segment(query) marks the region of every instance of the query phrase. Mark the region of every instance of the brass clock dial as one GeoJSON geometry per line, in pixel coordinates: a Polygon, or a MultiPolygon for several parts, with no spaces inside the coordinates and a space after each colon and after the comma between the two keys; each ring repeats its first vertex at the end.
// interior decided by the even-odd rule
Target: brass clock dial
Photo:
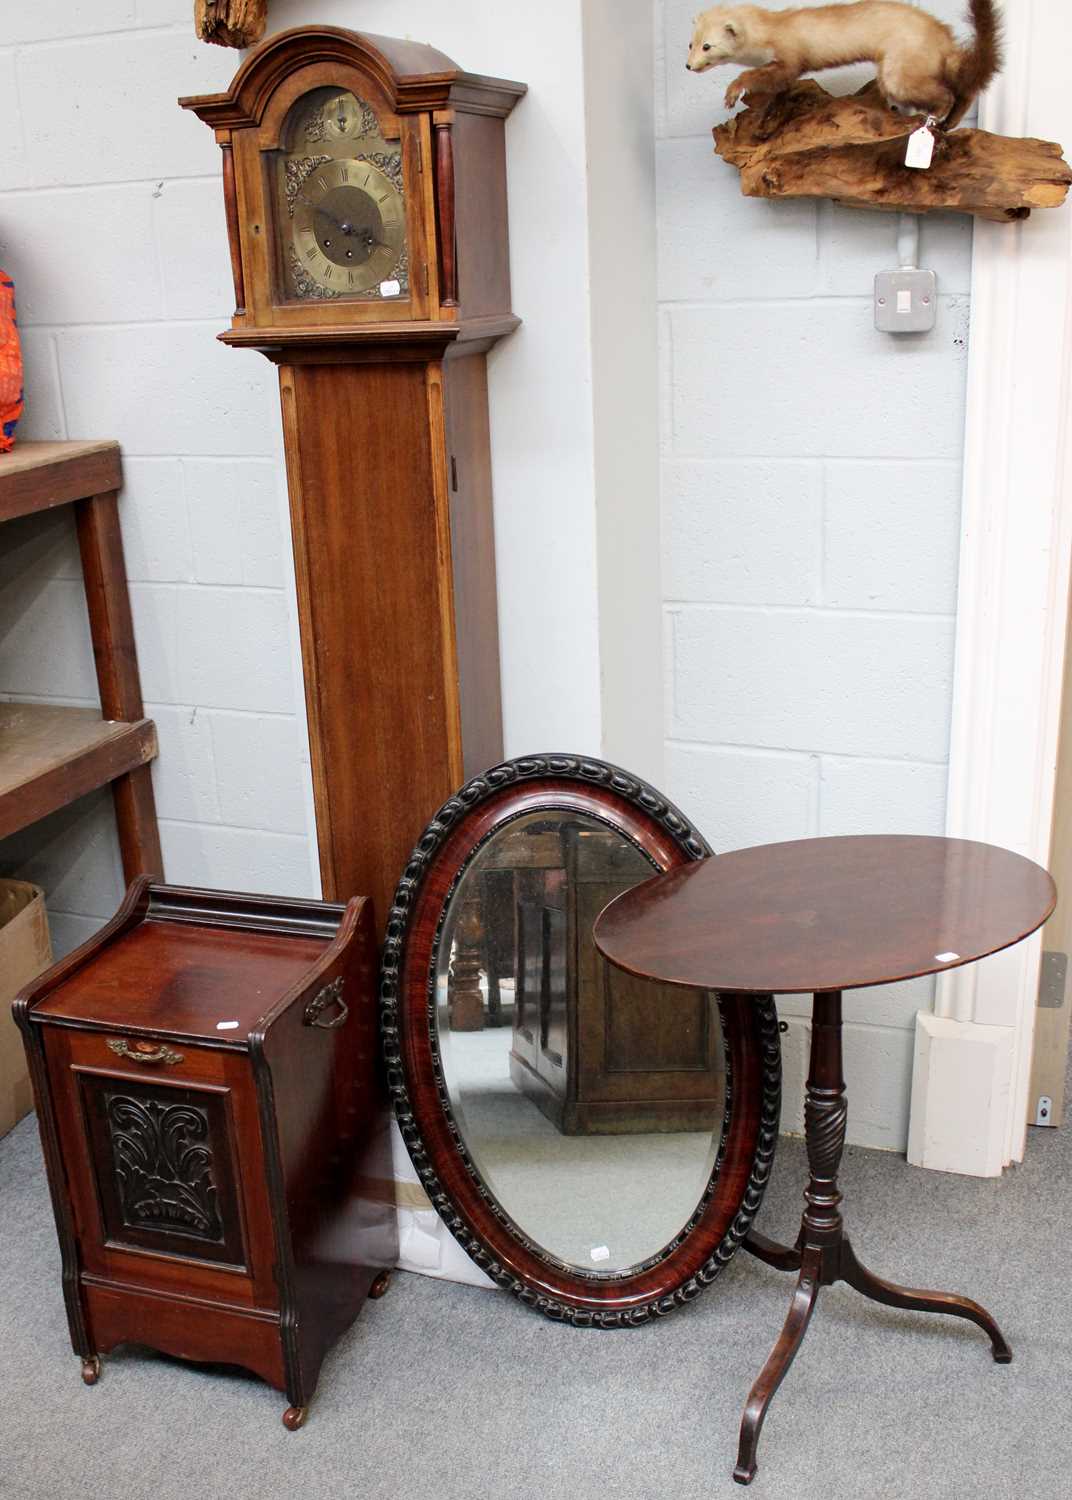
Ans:
{"type": "Polygon", "coordinates": [[[394,298],[409,293],[409,272],[401,144],[386,138],[374,109],[350,91],[321,87],[304,96],[294,107],[277,170],[277,226],[284,296],[297,299],[394,298]]]}
{"type": "Polygon", "coordinates": [[[292,223],[293,247],[303,269],[318,285],[330,291],[362,293],[390,279],[396,268],[404,239],[404,209],[400,193],[387,176],[370,162],[358,160],[331,160],[312,170],[297,194],[292,223]]]}

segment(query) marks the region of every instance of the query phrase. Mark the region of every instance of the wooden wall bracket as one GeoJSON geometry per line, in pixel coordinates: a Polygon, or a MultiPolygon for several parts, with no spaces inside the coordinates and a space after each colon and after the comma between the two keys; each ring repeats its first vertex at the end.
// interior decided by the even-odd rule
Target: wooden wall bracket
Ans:
{"type": "Polygon", "coordinates": [[[875,82],[848,97],[834,97],[813,80],[803,80],[779,95],[749,95],[746,109],[713,130],[716,154],[739,169],[745,196],[772,198],[827,197],[855,207],[916,213],[949,209],[1005,223],[1026,218],[1032,209],[1061,206],[1072,183],[1072,172],[1058,144],[1030,138],[1006,137],[971,128],[938,134],[933,164],[925,171],[904,166],[908,136],[925,122],[919,117],[908,118],[887,109],[875,82]]]}

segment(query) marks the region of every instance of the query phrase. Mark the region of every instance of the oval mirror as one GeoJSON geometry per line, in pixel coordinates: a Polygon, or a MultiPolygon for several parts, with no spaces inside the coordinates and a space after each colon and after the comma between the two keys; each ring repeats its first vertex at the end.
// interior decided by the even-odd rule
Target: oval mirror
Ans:
{"type": "Polygon", "coordinates": [[[617,894],[655,875],[711,853],[704,841],[661,794],[618,768],[591,759],[541,755],[511,761],[470,782],[438,812],[419,842],[400,883],[388,925],[382,976],[382,1009],[389,1080],[402,1132],[429,1198],[461,1244],[492,1279],[552,1317],[601,1327],[641,1322],[695,1296],[731,1258],[760,1205],[776,1140],[780,1100],[779,1043],[773,1003],[669,989],[634,979],[604,963],[591,940],[595,917],[617,894]]]}

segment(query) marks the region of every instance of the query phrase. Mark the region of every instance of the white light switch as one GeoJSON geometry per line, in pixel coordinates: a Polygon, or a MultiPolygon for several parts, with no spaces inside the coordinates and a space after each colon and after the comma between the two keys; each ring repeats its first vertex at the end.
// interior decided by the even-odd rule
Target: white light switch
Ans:
{"type": "Polygon", "coordinates": [[[880,331],[895,333],[909,333],[926,332],[936,327],[937,283],[934,272],[908,267],[880,273],[875,277],[875,326],[880,331]]]}

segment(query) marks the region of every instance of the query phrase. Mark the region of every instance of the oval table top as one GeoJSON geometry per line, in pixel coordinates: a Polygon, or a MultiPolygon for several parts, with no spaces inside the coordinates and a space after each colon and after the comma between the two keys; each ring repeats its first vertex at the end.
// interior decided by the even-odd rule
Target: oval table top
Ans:
{"type": "Polygon", "coordinates": [[[857,989],[956,968],[1016,943],[1037,929],[1054,910],[1057,890],[1048,872],[1021,855],[983,843],[938,837],[888,835],[809,839],[749,848],[697,862],[636,886],[611,902],[594,925],[595,945],[611,963],[632,974],[670,984],[735,993],[786,993],[857,989]]]}

